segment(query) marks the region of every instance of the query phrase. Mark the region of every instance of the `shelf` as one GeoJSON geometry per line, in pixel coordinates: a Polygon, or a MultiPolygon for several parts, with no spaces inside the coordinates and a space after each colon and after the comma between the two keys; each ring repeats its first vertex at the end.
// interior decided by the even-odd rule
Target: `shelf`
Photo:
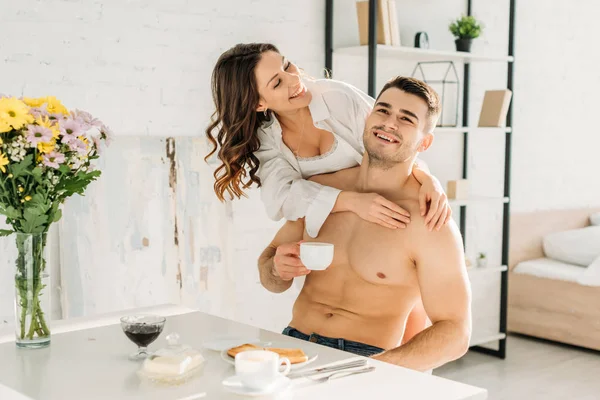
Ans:
{"type": "Polygon", "coordinates": [[[506,338],[506,334],[499,332],[484,332],[472,335],[469,346],[475,346],[499,340],[506,338]]]}
{"type": "MultiPolygon", "coordinates": [[[[399,58],[417,61],[458,61],[466,63],[475,62],[513,62],[515,57],[509,56],[502,56],[498,57],[478,55],[471,53],[451,51],[444,51],[401,46],[377,45],[377,56],[387,58],[399,58]]],[[[345,47],[334,49],[334,53],[353,56],[368,56],[368,46],[361,46],[345,47]]]]}
{"type": "Polygon", "coordinates": [[[471,276],[478,276],[482,274],[502,272],[508,270],[508,268],[505,264],[501,266],[479,267],[474,266],[467,269],[468,274],[471,276]]]}
{"type": "Polygon", "coordinates": [[[445,133],[462,133],[467,132],[488,133],[503,132],[508,133],[512,133],[512,128],[508,127],[436,127],[433,133],[435,134],[440,133],[444,134],[445,133]]]}
{"type": "Polygon", "coordinates": [[[451,206],[464,206],[483,203],[493,203],[495,202],[506,203],[510,202],[508,197],[490,197],[478,196],[474,196],[466,199],[449,199],[448,201],[451,206]]]}

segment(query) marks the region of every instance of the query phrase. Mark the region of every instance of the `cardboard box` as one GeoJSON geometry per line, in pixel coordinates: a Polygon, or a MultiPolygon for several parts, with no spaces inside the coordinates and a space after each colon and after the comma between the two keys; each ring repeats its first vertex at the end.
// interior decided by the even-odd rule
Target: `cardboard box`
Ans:
{"type": "Polygon", "coordinates": [[[485,92],[484,98],[480,114],[478,126],[481,127],[504,127],[506,124],[506,119],[512,95],[511,91],[507,89],[502,90],[489,90],[485,92]]]}
{"type": "Polygon", "coordinates": [[[469,195],[468,186],[468,180],[463,179],[459,180],[454,180],[448,181],[447,188],[447,195],[448,199],[467,199],[469,195]]]}

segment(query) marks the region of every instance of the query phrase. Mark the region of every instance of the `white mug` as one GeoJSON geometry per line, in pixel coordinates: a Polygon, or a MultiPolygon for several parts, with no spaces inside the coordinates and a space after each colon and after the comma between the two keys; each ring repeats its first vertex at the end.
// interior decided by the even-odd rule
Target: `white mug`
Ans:
{"type": "Polygon", "coordinates": [[[251,350],[238,353],[235,357],[235,366],[236,374],[242,385],[251,389],[260,390],[265,389],[274,382],[280,374],[286,375],[290,372],[291,364],[289,358],[281,358],[277,353],[264,350],[251,350]],[[286,364],[285,370],[280,371],[282,364],[286,364]]]}
{"type": "Polygon", "coordinates": [[[306,268],[312,270],[325,270],[330,266],[333,260],[334,252],[334,245],[330,243],[316,242],[304,242],[300,244],[300,259],[306,268]]]}

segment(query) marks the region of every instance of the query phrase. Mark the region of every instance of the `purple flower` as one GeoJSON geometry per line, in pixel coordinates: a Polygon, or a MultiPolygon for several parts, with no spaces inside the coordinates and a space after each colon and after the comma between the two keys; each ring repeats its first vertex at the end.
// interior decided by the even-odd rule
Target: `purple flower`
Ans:
{"type": "Polygon", "coordinates": [[[43,126],[33,125],[29,125],[27,129],[28,133],[26,139],[30,144],[36,145],[39,143],[46,143],[50,141],[53,137],[52,131],[48,128],[43,126]]]}
{"type": "Polygon", "coordinates": [[[94,117],[89,113],[85,111],[79,110],[75,110],[71,111],[72,118],[79,121],[83,125],[87,126],[88,130],[91,127],[98,127],[98,128],[102,125],[101,121],[94,117]]]}
{"type": "Polygon", "coordinates": [[[41,118],[48,117],[49,115],[47,111],[47,104],[44,104],[39,107],[31,107],[29,112],[32,115],[36,118],[41,118]]]}
{"type": "Polygon", "coordinates": [[[101,138],[105,140],[107,146],[111,144],[114,135],[113,133],[107,125],[102,124],[100,128],[100,130],[101,138]]]}
{"type": "Polygon", "coordinates": [[[47,154],[42,155],[43,163],[45,165],[49,167],[55,168],[59,168],[59,164],[63,164],[65,162],[65,158],[64,154],[54,151],[47,154]]]}
{"type": "Polygon", "coordinates": [[[70,150],[72,151],[76,151],[79,155],[85,155],[89,152],[88,151],[86,143],[81,140],[77,138],[73,139],[68,142],[70,150]]]}
{"type": "Polygon", "coordinates": [[[99,136],[93,136],[92,139],[94,143],[96,152],[99,156],[101,153],[101,140],[99,136]]]}
{"type": "Polygon", "coordinates": [[[65,118],[58,121],[60,131],[63,136],[70,136],[77,137],[84,134],[85,132],[83,124],[79,120],[73,119],[65,118]]]}

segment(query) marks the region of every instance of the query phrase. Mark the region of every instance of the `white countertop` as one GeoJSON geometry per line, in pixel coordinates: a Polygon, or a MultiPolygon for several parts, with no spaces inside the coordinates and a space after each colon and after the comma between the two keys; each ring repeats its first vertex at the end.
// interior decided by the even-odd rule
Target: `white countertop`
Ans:
{"type": "MultiPolygon", "coordinates": [[[[357,357],[352,354],[292,338],[198,312],[168,316],[163,334],[149,348],[153,350],[166,345],[165,337],[171,332],[178,332],[182,342],[199,349],[207,360],[202,374],[186,384],[175,387],[161,387],[143,382],[135,374],[141,363],[130,361],[126,357],[137,348],[124,334],[119,324],[108,325],[54,334],[49,348],[33,350],[17,348],[13,342],[0,344],[0,399],[67,400],[75,399],[96,400],[103,399],[178,400],[202,392],[206,392],[206,399],[241,399],[245,398],[226,391],[221,383],[225,378],[234,374],[234,366],[222,360],[219,353],[202,347],[203,342],[224,337],[240,337],[265,341],[288,342],[292,345],[301,343],[303,347],[309,346],[318,353],[318,358],[311,367],[357,357]],[[9,392],[16,396],[15,391],[23,397],[12,397],[9,392]]],[[[294,387],[277,398],[318,400],[323,399],[381,399],[482,400],[488,398],[486,390],[381,362],[369,360],[377,368],[374,372],[337,379],[324,384],[308,383],[305,379],[294,380],[294,387]]]]}

